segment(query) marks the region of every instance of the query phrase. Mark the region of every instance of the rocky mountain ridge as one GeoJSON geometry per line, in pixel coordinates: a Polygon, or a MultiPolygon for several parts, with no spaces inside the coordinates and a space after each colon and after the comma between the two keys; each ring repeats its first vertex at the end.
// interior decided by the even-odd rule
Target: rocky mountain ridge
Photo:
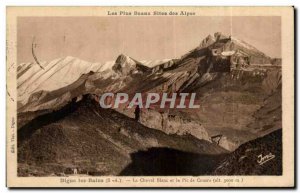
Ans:
{"type": "MultiPolygon", "coordinates": [[[[99,96],[106,92],[124,92],[130,95],[138,92],[145,93],[152,93],[193,92],[197,93],[197,100],[201,101],[201,109],[192,112],[188,109],[172,110],[165,112],[146,110],[141,119],[141,123],[150,128],[159,130],[169,134],[185,135],[190,134],[200,139],[211,141],[211,137],[222,135],[219,145],[231,151],[237,148],[240,144],[268,133],[281,127],[281,103],[272,112],[276,124],[264,117],[270,116],[270,112],[273,108],[272,103],[281,100],[281,66],[264,63],[271,61],[269,57],[249,44],[230,36],[226,36],[217,32],[213,36],[209,36],[202,41],[199,46],[179,59],[165,60],[159,60],[163,62],[142,63],[128,56],[121,54],[115,62],[111,62],[103,65],[86,63],[77,59],[68,57],[62,60],[56,60],[45,65],[45,72],[36,66],[32,69],[23,64],[18,70],[18,89],[20,88],[18,103],[18,112],[30,112],[52,110],[58,110],[66,105],[75,98],[80,99],[83,95],[88,94],[99,96]],[[251,63],[254,61],[261,61],[259,65],[251,63]],[[69,73],[72,78],[64,75],[69,73]]],[[[117,111],[131,118],[134,118],[134,110],[121,106],[117,111]]]]}

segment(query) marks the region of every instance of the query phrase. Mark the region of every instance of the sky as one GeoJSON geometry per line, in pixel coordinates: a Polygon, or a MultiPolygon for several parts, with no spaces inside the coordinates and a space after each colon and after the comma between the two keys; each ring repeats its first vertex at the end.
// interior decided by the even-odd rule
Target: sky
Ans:
{"type": "Polygon", "coordinates": [[[218,16],[208,17],[201,16],[189,17],[158,16],[110,17],[104,17],[19,17],[17,27],[17,57],[18,63],[34,61],[31,51],[31,45],[34,36],[36,46],[35,51],[39,61],[50,61],[54,59],[69,56],[76,57],[91,62],[103,62],[116,60],[119,54],[125,54],[137,60],[152,60],[178,58],[182,55],[198,46],[205,37],[216,32],[220,32],[244,40],[271,57],[281,57],[281,17],[254,16],[240,17],[222,17],[218,16]]]}

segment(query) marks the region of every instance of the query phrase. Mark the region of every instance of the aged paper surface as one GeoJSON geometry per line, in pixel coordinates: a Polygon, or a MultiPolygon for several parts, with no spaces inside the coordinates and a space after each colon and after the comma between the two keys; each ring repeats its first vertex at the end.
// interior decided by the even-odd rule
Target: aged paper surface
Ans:
{"type": "Polygon", "coordinates": [[[294,187],[294,7],[7,7],[7,14],[7,160],[7,187],[294,187]]]}

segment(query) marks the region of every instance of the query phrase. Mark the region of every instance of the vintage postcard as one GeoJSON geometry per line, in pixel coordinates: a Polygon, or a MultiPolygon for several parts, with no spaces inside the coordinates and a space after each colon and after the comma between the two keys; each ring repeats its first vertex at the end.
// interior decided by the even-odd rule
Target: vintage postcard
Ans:
{"type": "Polygon", "coordinates": [[[294,187],[294,42],[294,7],[7,7],[7,107],[6,111],[7,155],[7,187],[294,187]]]}

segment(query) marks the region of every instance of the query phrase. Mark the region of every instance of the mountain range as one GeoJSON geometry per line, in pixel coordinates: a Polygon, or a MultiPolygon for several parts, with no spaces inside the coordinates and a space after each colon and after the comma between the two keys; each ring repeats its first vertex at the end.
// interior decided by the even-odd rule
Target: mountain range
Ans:
{"type": "MultiPolygon", "coordinates": [[[[230,156],[240,157],[242,144],[255,140],[259,143],[265,143],[263,136],[268,136],[282,128],[281,117],[281,60],[277,58],[271,58],[251,45],[234,37],[224,35],[218,32],[201,41],[199,46],[179,58],[153,61],[139,61],[129,56],[122,54],[117,57],[116,61],[104,63],[90,63],[71,56],[47,62],[40,62],[44,69],[33,63],[23,63],[19,65],[17,70],[18,108],[18,152],[19,174],[23,176],[32,175],[57,175],[68,168],[80,167],[82,172],[91,175],[151,175],[150,170],[162,175],[194,175],[220,173],[227,175],[244,171],[249,175],[261,170],[252,171],[240,168],[226,169],[220,169],[221,159],[231,160],[230,156]],[[197,98],[200,102],[200,109],[174,109],[164,110],[146,109],[142,112],[140,122],[134,122],[134,109],[129,109],[124,106],[117,109],[102,109],[96,105],[97,98],[106,92],[124,92],[130,95],[139,92],[143,93],[180,92],[197,93],[197,98]],[[176,154],[190,157],[191,161],[175,156],[176,161],[191,165],[177,170],[160,165],[155,169],[145,166],[145,170],[139,173],[135,162],[141,167],[143,160],[158,154],[157,160],[152,161],[158,164],[168,155],[176,154]],[[204,167],[195,167],[199,163],[205,163],[204,167]]],[[[279,169],[281,161],[279,156],[275,160],[279,169]]]]}

